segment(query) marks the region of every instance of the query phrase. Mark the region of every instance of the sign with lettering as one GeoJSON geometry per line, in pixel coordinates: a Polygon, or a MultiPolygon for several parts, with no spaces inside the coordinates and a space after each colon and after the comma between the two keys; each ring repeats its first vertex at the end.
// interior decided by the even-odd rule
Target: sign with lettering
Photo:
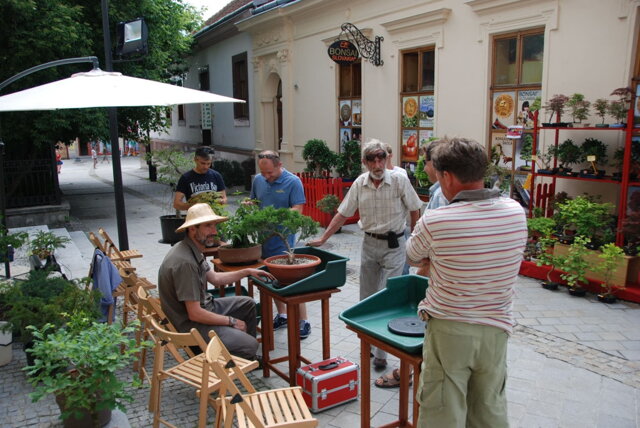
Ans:
{"type": "Polygon", "coordinates": [[[343,65],[348,65],[357,61],[359,57],[359,53],[357,47],[351,42],[347,40],[337,40],[329,46],[328,50],[328,54],[331,59],[338,64],[343,65]]]}
{"type": "Polygon", "coordinates": [[[212,104],[208,103],[202,103],[201,106],[201,128],[204,130],[212,130],[212,104]]]}

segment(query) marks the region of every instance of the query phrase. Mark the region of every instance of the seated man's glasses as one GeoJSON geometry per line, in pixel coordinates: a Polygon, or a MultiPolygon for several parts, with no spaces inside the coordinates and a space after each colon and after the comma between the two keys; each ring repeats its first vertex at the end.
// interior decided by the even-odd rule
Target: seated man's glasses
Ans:
{"type": "Polygon", "coordinates": [[[258,154],[258,158],[261,159],[279,159],[279,156],[274,154],[258,154]]]}
{"type": "Polygon", "coordinates": [[[376,160],[377,159],[382,160],[386,159],[387,155],[387,152],[381,152],[383,151],[375,153],[366,155],[365,158],[367,161],[372,162],[376,160]]]}

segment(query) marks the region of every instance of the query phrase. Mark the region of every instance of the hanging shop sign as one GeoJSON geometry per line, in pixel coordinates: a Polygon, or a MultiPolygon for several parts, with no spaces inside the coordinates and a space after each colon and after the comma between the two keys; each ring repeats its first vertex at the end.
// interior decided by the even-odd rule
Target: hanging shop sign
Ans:
{"type": "Polygon", "coordinates": [[[357,47],[351,42],[347,40],[337,40],[330,45],[328,49],[328,54],[331,59],[338,64],[343,65],[348,65],[353,63],[357,61],[359,57],[359,53],[357,47]]]}

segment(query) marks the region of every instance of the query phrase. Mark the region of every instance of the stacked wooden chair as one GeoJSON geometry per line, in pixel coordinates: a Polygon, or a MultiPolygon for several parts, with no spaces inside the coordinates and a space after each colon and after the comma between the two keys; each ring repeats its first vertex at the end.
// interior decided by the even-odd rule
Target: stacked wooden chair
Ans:
{"type": "Polygon", "coordinates": [[[104,251],[107,256],[113,261],[125,261],[130,262],[132,259],[144,257],[139,251],[134,249],[126,250],[119,250],[113,241],[107,233],[103,228],[99,228],[98,233],[104,240],[104,251]]]}
{"type": "Polygon", "coordinates": [[[108,256],[107,252],[107,248],[105,243],[101,242],[99,238],[92,232],[89,232],[88,237],[94,248],[98,249],[108,257],[110,258],[110,259],[116,268],[124,270],[126,272],[135,272],[135,266],[131,265],[130,260],[115,260],[108,256]]]}
{"type": "MultiPolygon", "coordinates": [[[[149,402],[149,410],[154,413],[153,427],[157,428],[161,424],[174,427],[171,423],[161,417],[161,402],[163,382],[168,379],[173,379],[195,388],[199,399],[199,428],[204,428],[206,424],[207,410],[209,405],[215,408],[217,402],[210,396],[220,389],[221,381],[211,369],[205,354],[207,345],[198,331],[193,329],[188,333],[178,333],[171,331],[158,323],[154,317],[149,316],[145,324],[148,335],[154,342],[154,359],[149,402]],[[171,348],[184,349],[188,347],[198,347],[202,353],[189,358],[177,358],[177,364],[165,369],[165,356],[167,352],[173,354],[171,348]]],[[[251,361],[234,356],[232,357],[220,341],[218,357],[227,361],[231,361],[238,373],[244,373],[255,369],[259,366],[257,361],[251,361]]],[[[218,339],[214,332],[210,331],[211,340],[218,339]]]]}
{"type": "Polygon", "coordinates": [[[302,395],[301,387],[293,387],[257,392],[241,368],[229,356],[219,337],[215,336],[211,338],[206,350],[206,361],[221,382],[219,397],[216,401],[216,418],[215,427],[231,428],[235,419],[239,428],[254,427],[258,428],[279,427],[290,427],[310,428],[318,426],[318,421],[312,417],[302,395]],[[243,395],[234,382],[234,378],[249,392],[243,395]]]}

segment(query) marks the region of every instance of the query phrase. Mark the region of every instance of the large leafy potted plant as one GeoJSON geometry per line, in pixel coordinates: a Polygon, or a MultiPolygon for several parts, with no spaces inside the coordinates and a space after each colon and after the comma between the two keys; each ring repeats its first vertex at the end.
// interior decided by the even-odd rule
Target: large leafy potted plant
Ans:
{"type": "Polygon", "coordinates": [[[586,283],[585,273],[589,265],[585,258],[588,252],[586,245],[590,242],[589,238],[582,236],[577,236],[570,247],[567,255],[561,258],[560,269],[564,271],[559,277],[566,281],[569,288],[569,293],[574,296],[585,296],[586,290],[580,285],[586,283]]]}
{"type": "Polygon", "coordinates": [[[302,156],[307,164],[305,171],[310,173],[315,177],[321,178],[330,176],[332,170],[335,166],[338,158],[338,155],[329,148],[324,140],[318,139],[310,139],[304,146],[302,156]]]}
{"type": "Polygon", "coordinates": [[[558,215],[560,222],[576,236],[590,237],[590,242],[593,241],[593,250],[599,247],[598,242],[602,242],[607,235],[606,231],[610,229],[612,224],[613,218],[611,213],[615,205],[608,203],[600,203],[592,200],[588,197],[584,196],[578,196],[573,199],[558,204],[558,215]]]}
{"type": "Polygon", "coordinates": [[[593,270],[603,274],[603,280],[601,284],[603,291],[602,293],[598,294],[598,299],[604,303],[614,303],[617,297],[613,294],[614,286],[612,282],[614,272],[622,266],[624,261],[624,251],[619,247],[612,243],[608,243],[601,247],[601,254],[597,255],[601,262],[593,270]]]}
{"type": "Polygon", "coordinates": [[[296,211],[285,208],[266,207],[259,211],[261,218],[262,230],[269,238],[275,236],[282,240],[287,248],[286,254],[269,257],[264,260],[265,265],[281,284],[286,285],[293,283],[313,273],[321,261],[319,257],[307,254],[296,254],[289,244],[287,239],[288,235],[296,234],[297,240],[303,240],[317,234],[319,223],[296,211]]]}
{"type": "Polygon", "coordinates": [[[228,220],[218,225],[219,232],[223,238],[228,244],[220,246],[218,250],[218,255],[221,261],[226,264],[248,264],[257,261],[261,256],[262,245],[268,237],[263,228],[264,217],[258,205],[258,201],[247,200],[241,203],[234,214],[229,216],[228,220]]]}
{"type": "Polygon", "coordinates": [[[125,410],[123,401],[132,401],[132,397],[125,389],[128,383],[117,378],[118,371],[131,364],[143,347],[148,345],[144,342],[138,346],[133,336],[137,328],[138,320],[125,328],[120,324],[106,324],[95,322],[77,313],[65,326],[57,329],[49,323],[41,328],[30,328],[35,339],[33,348],[29,351],[34,359],[34,363],[24,369],[30,374],[28,381],[34,388],[34,392],[29,395],[35,403],[49,394],[54,394],[61,411],[61,417],[65,427],[101,427],[110,421],[111,410],[118,408],[125,410]]]}

